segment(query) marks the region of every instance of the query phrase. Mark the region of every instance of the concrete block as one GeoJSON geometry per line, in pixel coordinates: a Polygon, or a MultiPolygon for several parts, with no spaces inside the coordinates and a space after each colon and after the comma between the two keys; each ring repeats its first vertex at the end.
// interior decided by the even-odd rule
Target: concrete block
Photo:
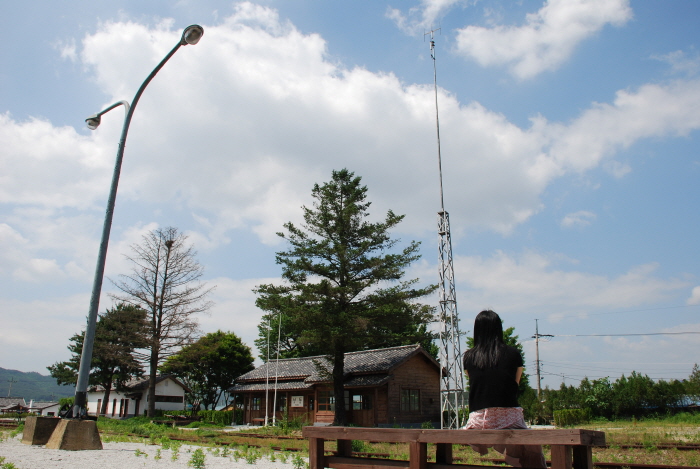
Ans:
{"type": "Polygon", "coordinates": [[[32,445],[46,445],[60,420],[58,417],[28,416],[25,420],[24,430],[22,439],[22,443],[32,445]]]}
{"type": "Polygon", "coordinates": [[[92,420],[83,420],[61,419],[46,445],[46,448],[53,449],[71,450],[75,451],[80,450],[99,450],[103,449],[102,443],[99,434],[96,421],[92,420]]]}

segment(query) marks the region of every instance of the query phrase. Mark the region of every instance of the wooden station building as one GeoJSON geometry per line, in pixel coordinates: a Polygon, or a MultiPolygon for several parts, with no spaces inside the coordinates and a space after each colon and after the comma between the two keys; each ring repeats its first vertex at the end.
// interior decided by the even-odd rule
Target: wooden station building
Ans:
{"type": "MultiPolygon", "coordinates": [[[[366,427],[399,425],[406,426],[416,426],[426,422],[431,422],[439,427],[440,417],[440,364],[419,345],[404,346],[347,353],[345,357],[345,400],[349,424],[366,427]]],[[[308,424],[329,424],[334,421],[335,399],[330,373],[333,366],[325,356],[273,360],[237,378],[230,393],[243,396],[244,408],[244,424],[263,424],[266,416],[271,421],[274,416],[276,420],[301,418],[308,424]]]]}

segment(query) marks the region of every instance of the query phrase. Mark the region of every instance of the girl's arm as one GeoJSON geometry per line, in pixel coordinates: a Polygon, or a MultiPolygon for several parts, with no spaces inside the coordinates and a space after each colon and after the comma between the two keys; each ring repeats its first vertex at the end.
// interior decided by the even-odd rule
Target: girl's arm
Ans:
{"type": "Polygon", "coordinates": [[[516,374],[515,379],[516,383],[520,384],[520,380],[522,376],[523,370],[524,368],[522,367],[518,367],[516,370],[516,374]]]}

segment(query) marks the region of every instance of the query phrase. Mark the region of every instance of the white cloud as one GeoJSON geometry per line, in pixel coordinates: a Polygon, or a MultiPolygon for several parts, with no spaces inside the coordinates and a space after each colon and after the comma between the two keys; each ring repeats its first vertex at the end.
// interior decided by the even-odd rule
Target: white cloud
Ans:
{"type": "Polygon", "coordinates": [[[35,282],[45,281],[49,279],[63,276],[63,272],[55,259],[36,259],[30,259],[28,263],[14,272],[14,275],[21,280],[35,282]]]}
{"type": "Polygon", "coordinates": [[[388,7],[385,16],[393,21],[402,32],[409,35],[414,35],[423,34],[427,31],[434,29],[438,27],[438,21],[450,8],[459,3],[464,3],[464,0],[421,0],[419,6],[410,8],[406,16],[399,9],[388,7]]]}
{"type": "Polygon", "coordinates": [[[661,55],[654,55],[652,58],[666,63],[671,66],[671,73],[689,76],[696,76],[700,70],[700,56],[697,52],[691,55],[681,49],[667,54],[661,55]]]}
{"type": "Polygon", "coordinates": [[[561,222],[561,226],[565,228],[580,227],[586,226],[591,224],[596,218],[596,214],[592,212],[583,210],[568,214],[563,218],[561,222]]]}
{"type": "Polygon", "coordinates": [[[210,298],[216,303],[208,315],[200,317],[200,326],[205,333],[212,332],[218,330],[231,331],[237,334],[245,344],[251,347],[253,354],[258,354],[253,341],[258,338],[258,326],[264,313],[255,306],[256,295],[252,291],[256,286],[269,283],[280,283],[280,278],[265,278],[238,280],[232,280],[228,278],[218,278],[207,281],[208,285],[217,286],[210,298]]]}
{"type": "Polygon", "coordinates": [[[659,278],[655,273],[658,267],[655,263],[633,267],[622,275],[611,277],[576,271],[570,268],[571,261],[559,255],[549,255],[528,251],[519,256],[512,256],[500,251],[488,258],[459,256],[455,260],[455,278],[459,281],[458,288],[464,291],[459,302],[469,305],[469,311],[490,304],[499,310],[530,313],[535,312],[549,316],[554,320],[558,317],[604,308],[608,310],[664,301],[688,286],[685,280],[659,278]]]}
{"type": "MultiPolygon", "coordinates": [[[[266,244],[279,242],[274,233],[287,221],[300,222],[300,205],[309,205],[312,185],[328,179],[331,170],[346,167],[356,172],[368,186],[376,218],[390,208],[408,216],[399,229],[416,237],[432,231],[439,202],[434,142],[434,98],[432,86],[404,84],[393,75],[346,67],[328,60],[325,41],[317,34],[302,34],[292,24],[279,19],[276,10],[242,3],[220,26],[206,27],[200,44],[181,48],[155,77],[139,103],[130,128],[119,191],[117,213],[125,206],[156,211],[165,206],[191,215],[198,228],[189,234],[206,250],[228,242],[231,229],[251,230],[266,244]]],[[[632,165],[614,161],[615,153],[645,138],[684,135],[700,127],[700,80],[680,80],[665,84],[644,85],[635,90],[619,90],[613,103],[595,103],[569,123],[550,122],[543,116],[533,117],[530,128],[522,128],[478,103],[461,104],[454,96],[440,90],[441,130],[451,138],[443,140],[443,166],[446,208],[450,211],[454,237],[473,227],[507,233],[543,208],[540,197],[551,182],[568,173],[588,171],[602,164],[620,178],[632,165]]],[[[30,259],[53,259],[66,276],[90,277],[97,248],[93,226],[100,226],[124,111],[117,107],[96,131],[84,136],[69,127],[56,127],[44,120],[15,121],[9,114],[0,115],[0,139],[3,143],[0,201],[13,212],[4,223],[19,236],[10,243],[8,254],[13,264],[3,269],[28,268],[30,259]]],[[[83,38],[80,58],[110,98],[103,106],[129,98],[182,33],[172,28],[172,21],[164,21],[152,28],[133,22],[103,23],[98,31],[83,38]]],[[[150,212],[129,222],[139,231],[152,221],[150,212]]],[[[116,254],[129,245],[125,240],[113,239],[110,252],[116,254]]],[[[127,237],[128,225],[117,232],[127,237]]],[[[119,256],[111,255],[109,268],[119,256]]]]}
{"type": "Polygon", "coordinates": [[[8,313],[3,315],[2,341],[0,339],[0,367],[28,371],[35,371],[44,375],[48,373],[45,367],[56,362],[66,360],[71,356],[66,348],[72,335],[78,333],[85,328],[89,300],[88,295],[75,295],[28,301],[11,300],[0,298],[0,310],[8,313]],[[44,364],[37,368],[36,363],[44,364]]]}
{"type": "MultiPolygon", "coordinates": [[[[548,136],[550,143],[547,159],[547,169],[563,172],[582,172],[598,166],[603,160],[645,138],[665,136],[683,136],[700,127],[700,80],[682,81],[678,80],[665,85],[655,84],[647,84],[634,91],[622,90],[617,92],[613,103],[595,103],[568,125],[550,124],[535,119],[535,128],[541,128],[542,134],[548,136]]],[[[623,167],[619,174],[626,174],[627,170],[623,167]]]]}
{"type": "Polygon", "coordinates": [[[65,43],[60,41],[57,47],[60,53],[61,57],[70,61],[74,63],[78,61],[77,49],[76,45],[75,40],[71,40],[65,43]]]}
{"type": "Polygon", "coordinates": [[[622,25],[632,18],[632,11],[627,0],[548,0],[541,9],[534,13],[528,14],[524,26],[497,26],[489,28],[478,26],[468,26],[458,31],[457,39],[457,49],[459,53],[475,60],[483,66],[508,65],[512,74],[521,79],[531,78],[545,71],[556,69],[571,56],[576,46],[584,40],[599,31],[607,24],[622,25]]]}
{"type": "Polygon", "coordinates": [[[94,203],[95,197],[102,194],[110,173],[104,171],[108,166],[103,149],[87,138],[79,135],[72,127],[55,127],[48,121],[37,119],[31,119],[25,122],[19,122],[12,119],[9,113],[0,114],[0,140],[3,144],[2,164],[4,169],[0,175],[0,203],[34,206],[52,209],[71,208],[87,209],[94,203]]]}
{"type": "Polygon", "coordinates": [[[700,304],[700,286],[695,286],[692,290],[690,298],[687,299],[686,304],[691,305],[696,305],[700,304]]]}

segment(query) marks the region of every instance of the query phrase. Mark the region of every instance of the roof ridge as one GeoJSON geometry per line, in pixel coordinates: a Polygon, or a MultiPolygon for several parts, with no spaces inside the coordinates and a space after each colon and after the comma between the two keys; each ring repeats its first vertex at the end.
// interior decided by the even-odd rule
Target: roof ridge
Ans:
{"type": "Polygon", "coordinates": [[[420,347],[420,344],[410,344],[408,345],[398,346],[381,348],[373,349],[362,350],[350,352],[347,352],[345,355],[364,353],[367,353],[379,351],[385,351],[398,349],[405,348],[415,348],[420,347]]]}

